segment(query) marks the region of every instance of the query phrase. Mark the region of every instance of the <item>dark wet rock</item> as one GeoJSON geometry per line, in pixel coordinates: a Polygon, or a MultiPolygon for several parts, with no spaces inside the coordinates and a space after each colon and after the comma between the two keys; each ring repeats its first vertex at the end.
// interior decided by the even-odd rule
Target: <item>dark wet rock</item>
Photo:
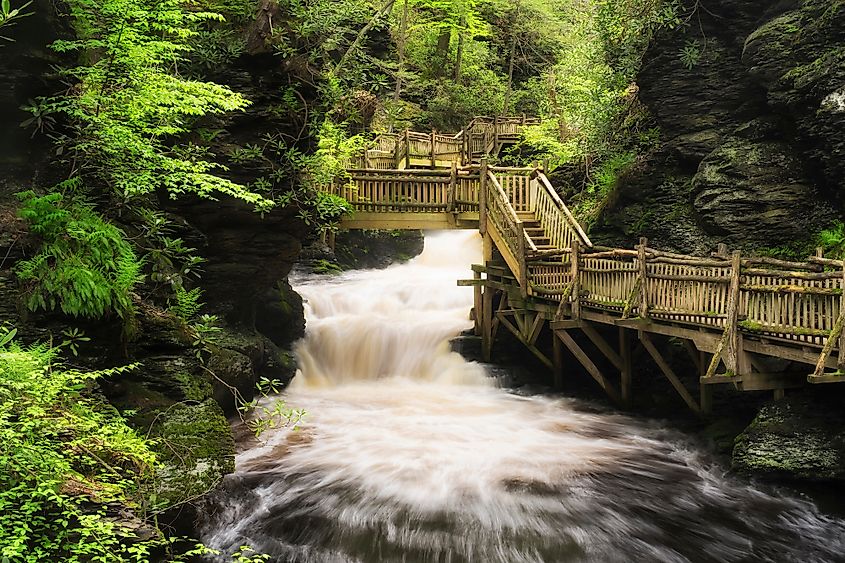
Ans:
{"type": "Polygon", "coordinates": [[[387,230],[355,230],[338,232],[333,250],[323,241],[315,241],[302,252],[300,264],[305,270],[320,274],[336,273],[344,270],[361,269],[382,269],[397,263],[406,262],[422,253],[424,246],[424,237],[421,231],[387,230]]]}
{"type": "Polygon", "coordinates": [[[845,416],[837,405],[826,405],[821,397],[802,394],[789,397],[782,401],[768,403],[761,408],[757,416],[736,440],[732,458],[732,467],[740,472],[778,479],[792,479],[814,481],[845,480],[845,416]]]}
{"type": "Polygon", "coordinates": [[[596,240],[631,245],[641,235],[668,249],[699,253],[712,251],[719,242],[750,250],[811,241],[815,234],[843,212],[840,189],[845,171],[845,1],[795,0],[762,2],[718,0],[695,12],[696,25],[660,34],[650,47],[637,80],[641,98],[660,130],[662,148],[623,178],[615,200],[593,230],[596,240]],[[691,40],[701,46],[701,59],[689,69],[678,55],[691,40]]]}
{"type": "Polygon", "coordinates": [[[707,233],[720,238],[728,244],[758,247],[784,245],[804,238],[808,230],[816,233],[831,223],[836,217],[835,210],[821,199],[812,182],[803,174],[803,163],[788,144],[780,142],[759,142],[733,137],[725,140],[703,160],[692,182],[693,206],[700,226],[707,233]]]}

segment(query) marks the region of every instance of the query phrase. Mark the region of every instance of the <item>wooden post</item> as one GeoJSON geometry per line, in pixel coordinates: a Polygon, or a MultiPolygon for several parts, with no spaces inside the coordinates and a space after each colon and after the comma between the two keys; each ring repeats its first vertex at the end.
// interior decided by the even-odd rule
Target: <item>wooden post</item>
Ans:
{"type": "Polygon", "coordinates": [[[474,271],[474,279],[477,283],[473,286],[474,298],[473,296],[474,310],[474,332],[476,336],[482,336],[482,331],[481,319],[482,311],[482,285],[480,284],[481,276],[481,272],[477,271],[474,271]]]}
{"type": "Polygon", "coordinates": [[[497,154],[499,146],[499,118],[497,115],[494,119],[494,137],[493,154],[497,154]]]}
{"type": "MultiPolygon", "coordinates": [[[[838,344],[839,348],[838,352],[837,369],[837,373],[845,373],[845,330],[840,335],[838,344]]],[[[840,298],[840,309],[845,311],[845,264],[843,264],[843,275],[842,284],[843,294],[840,298]]]]}
{"type": "Polygon", "coordinates": [[[430,155],[431,167],[432,169],[436,167],[436,149],[435,142],[436,134],[434,130],[432,130],[430,138],[431,150],[431,157],[430,155]]]}
{"type": "Polygon", "coordinates": [[[647,319],[649,315],[648,292],[647,276],[648,276],[646,251],[648,240],[646,237],[641,237],[639,246],[637,247],[638,253],[639,276],[640,284],[639,318],[647,319]]]}
{"type": "Polygon", "coordinates": [[[517,259],[519,263],[519,281],[522,297],[527,297],[529,287],[525,233],[524,227],[522,221],[518,221],[517,225],[519,238],[518,241],[518,254],[517,259]]]}
{"type": "Polygon", "coordinates": [[[713,385],[702,383],[704,382],[699,382],[700,390],[700,411],[702,415],[708,415],[712,413],[713,405],[713,385]]]}
{"type": "Polygon", "coordinates": [[[410,140],[409,131],[407,127],[404,133],[405,155],[405,159],[406,169],[411,169],[410,140]]]}
{"type": "Polygon", "coordinates": [[[553,373],[554,381],[553,385],[556,390],[559,390],[563,388],[563,345],[560,339],[555,334],[555,330],[552,331],[553,349],[553,362],[554,368],[553,373]]]}
{"type": "Polygon", "coordinates": [[[716,254],[721,257],[728,257],[728,248],[726,244],[724,243],[719,243],[718,245],[716,254]]]}
{"type": "Polygon", "coordinates": [[[487,234],[487,184],[488,168],[486,155],[482,157],[479,169],[480,178],[479,191],[479,230],[482,235],[487,234]]]}
{"type": "Polygon", "coordinates": [[[740,251],[734,251],[731,257],[731,264],[730,285],[728,298],[726,326],[727,334],[724,359],[727,371],[735,375],[740,375],[739,357],[741,353],[738,331],[738,314],[740,290],[740,279],[741,257],[740,251]]]}
{"type": "Polygon", "coordinates": [[[493,317],[493,297],[494,289],[488,286],[484,288],[482,303],[482,360],[488,362],[491,360],[493,339],[492,331],[493,317]]]}
{"type": "Polygon", "coordinates": [[[619,343],[620,355],[622,360],[621,379],[621,396],[623,405],[628,406],[631,404],[632,396],[632,356],[631,343],[627,329],[619,326],[619,343]]]}
{"type": "Polygon", "coordinates": [[[579,268],[580,256],[580,243],[577,238],[572,240],[571,247],[571,253],[570,257],[572,281],[571,304],[571,317],[574,319],[580,319],[580,272],[579,268]]]}
{"type": "Polygon", "coordinates": [[[448,212],[452,213],[456,213],[457,187],[457,162],[453,161],[451,164],[451,170],[448,200],[448,212]]]}

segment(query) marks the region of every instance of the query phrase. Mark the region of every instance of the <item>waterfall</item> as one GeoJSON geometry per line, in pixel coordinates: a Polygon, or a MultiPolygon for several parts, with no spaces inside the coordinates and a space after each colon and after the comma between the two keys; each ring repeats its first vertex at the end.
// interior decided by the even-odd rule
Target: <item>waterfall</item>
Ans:
{"type": "Polygon", "coordinates": [[[307,335],[297,348],[301,371],[281,398],[308,413],[300,429],[284,428],[266,433],[260,442],[246,444],[237,459],[237,469],[210,503],[203,526],[204,542],[229,554],[243,544],[270,555],[272,561],[313,562],[441,562],[446,563],[617,562],[837,561],[845,550],[845,523],[824,515],[810,502],[760,489],[730,476],[699,445],[659,424],[641,421],[571,399],[543,396],[522,396],[493,385],[483,366],[466,361],[449,349],[448,340],[473,324],[468,319],[473,290],[455,285],[481,257],[477,233],[445,233],[427,236],[424,254],[409,263],[380,271],[362,271],[297,280],[296,286],[306,301],[307,335]]]}

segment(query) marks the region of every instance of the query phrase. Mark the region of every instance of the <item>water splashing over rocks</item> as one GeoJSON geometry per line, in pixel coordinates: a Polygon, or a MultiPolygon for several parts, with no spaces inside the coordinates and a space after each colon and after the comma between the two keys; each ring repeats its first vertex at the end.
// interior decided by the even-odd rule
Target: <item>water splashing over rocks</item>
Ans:
{"type": "Polygon", "coordinates": [[[671,430],[565,399],[539,396],[523,397],[495,387],[482,366],[468,362],[450,350],[447,340],[472,325],[467,319],[473,292],[454,285],[479,258],[480,243],[474,233],[445,233],[427,237],[425,252],[413,262],[381,271],[350,272],[336,277],[301,280],[297,288],[306,300],[308,333],[297,349],[301,371],[284,395],[290,405],[309,412],[301,430],[282,429],[263,436],[264,442],[247,446],[237,457],[238,468],[211,504],[203,530],[208,545],[230,552],[247,543],[274,561],[311,562],[616,562],[839,561],[845,551],[845,523],[823,515],[808,501],[774,495],[728,477],[705,453],[671,430]]]}

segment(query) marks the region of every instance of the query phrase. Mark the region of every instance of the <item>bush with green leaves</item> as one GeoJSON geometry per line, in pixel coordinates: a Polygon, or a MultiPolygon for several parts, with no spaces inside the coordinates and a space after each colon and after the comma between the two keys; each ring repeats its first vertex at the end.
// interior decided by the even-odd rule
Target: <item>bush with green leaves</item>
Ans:
{"type": "Polygon", "coordinates": [[[189,194],[212,199],[223,194],[246,201],[261,209],[273,207],[271,201],[219,175],[224,169],[202,152],[181,150],[171,140],[188,132],[196,121],[202,116],[242,110],[249,102],[228,88],[209,82],[188,79],[179,74],[179,65],[185,65],[200,23],[221,20],[222,16],[212,12],[187,9],[181,0],[70,0],[67,4],[77,37],[55,41],[52,48],[61,53],[79,53],[82,64],[63,72],[76,84],[70,94],[52,99],[52,110],[64,114],[76,128],[74,133],[64,139],[63,150],[71,153],[74,163],[82,173],[109,187],[120,200],[129,201],[164,190],[172,197],[189,194]]]}
{"type": "Polygon", "coordinates": [[[156,459],[150,443],[129,427],[118,413],[93,394],[94,381],[130,370],[133,366],[93,372],[85,372],[63,367],[56,362],[57,350],[44,345],[22,346],[13,340],[14,333],[3,328],[0,335],[0,469],[0,560],[40,563],[46,561],[84,562],[149,561],[151,552],[161,540],[137,541],[132,530],[109,510],[109,504],[118,503],[142,517],[145,510],[141,492],[145,482],[152,477],[156,459]]]}
{"type": "Polygon", "coordinates": [[[65,198],[61,193],[55,192],[42,197],[30,191],[19,194],[22,203],[19,213],[29,226],[29,230],[40,238],[41,245],[36,255],[17,264],[15,271],[23,287],[23,296],[29,310],[60,310],[66,314],[77,317],[98,318],[114,313],[126,320],[133,314],[132,290],[142,280],[141,263],[121,230],[106,221],[83,201],[65,198]]]}

